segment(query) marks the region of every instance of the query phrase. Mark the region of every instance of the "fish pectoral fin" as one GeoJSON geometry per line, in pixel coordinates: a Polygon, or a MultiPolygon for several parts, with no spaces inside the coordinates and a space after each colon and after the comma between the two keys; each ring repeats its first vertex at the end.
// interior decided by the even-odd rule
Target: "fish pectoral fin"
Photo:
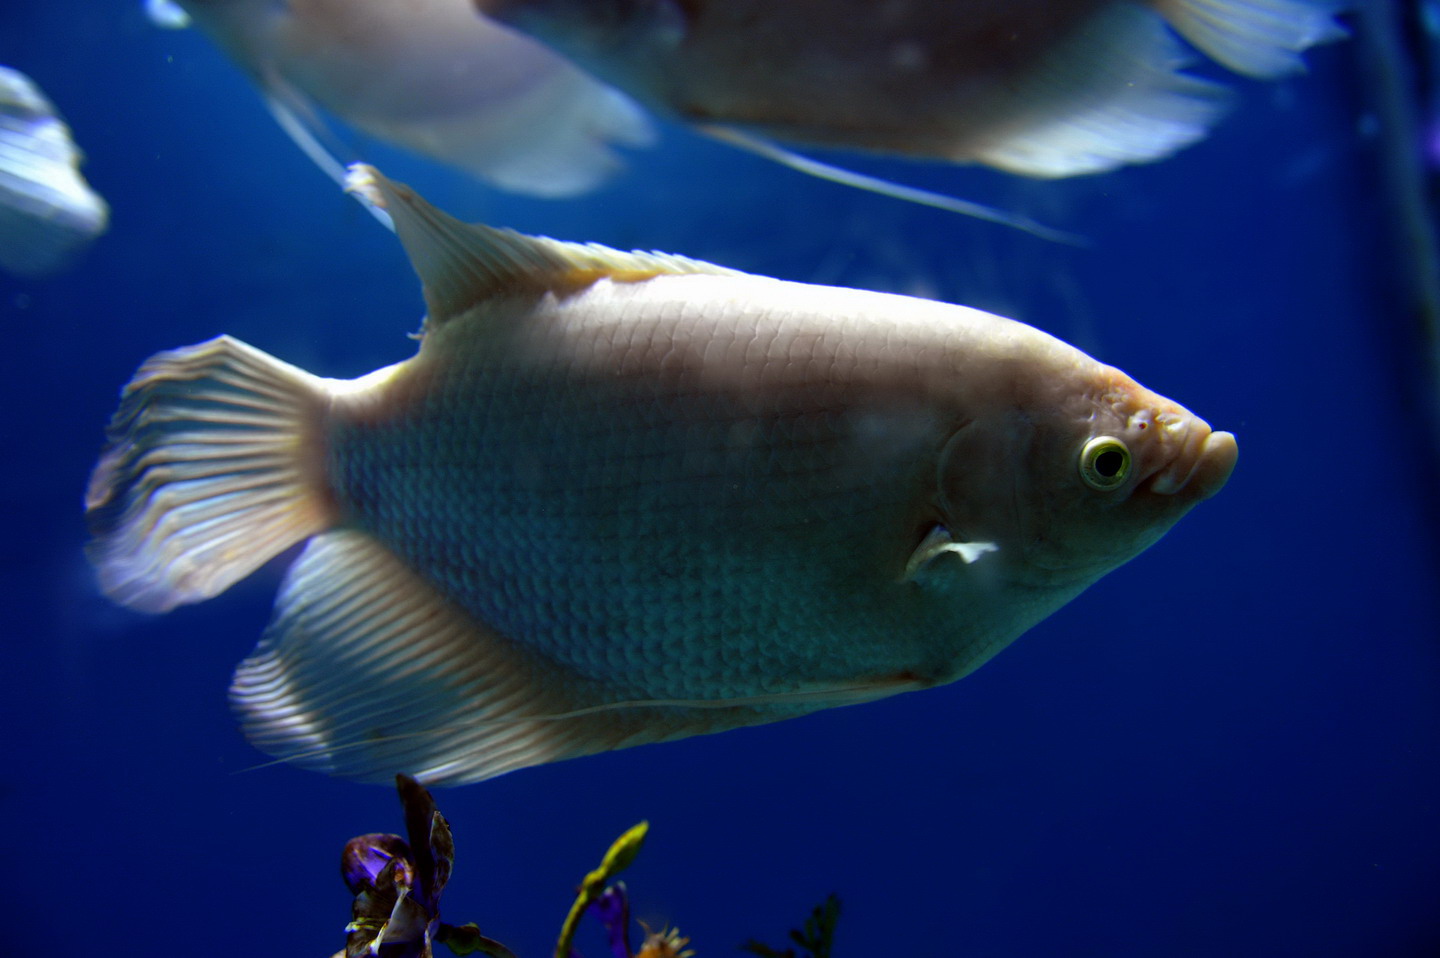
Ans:
{"type": "Polygon", "coordinates": [[[1043,225],[1025,216],[955,197],[898,183],[829,164],[784,148],[764,138],[728,126],[702,125],[697,128],[711,137],[801,173],[841,185],[910,203],[946,211],[1019,230],[1048,241],[1079,247],[1088,246],[1088,241],[1077,235],[1043,225]]]}
{"type": "Polygon", "coordinates": [[[957,554],[966,565],[972,565],[990,553],[999,551],[999,545],[992,541],[955,541],[944,526],[934,525],[907,561],[902,581],[911,581],[919,571],[939,556],[949,553],[957,554]]]}
{"type": "Polygon", "coordinates": [[[435,208],[410,187],[390,180],[371,165],[353,164],[347,178],[346,188],[364,201],[389,213],[412,265],[422,281],[428,311],[427,326],[443,323],[490,298],[504,295],[573,292],[606,277],[625,283],[665,274],[739,275],[737,271],[680,256],[655,252],[622,252],[597,244],[568,243],[460,221],[435,208]]]}

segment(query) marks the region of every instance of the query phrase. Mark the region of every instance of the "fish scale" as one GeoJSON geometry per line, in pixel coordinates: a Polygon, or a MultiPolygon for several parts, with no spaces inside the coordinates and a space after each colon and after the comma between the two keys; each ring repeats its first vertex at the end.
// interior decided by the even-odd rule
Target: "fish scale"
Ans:
{"type": "MultiPolygon", "coordinates": [[[[541,348],[499,337],[453,337],[429,360],[427,397],[399,424],[341,426],[333,439],[332,472],[349,515],[495,630],[589,676],[611,680],[618,670],[635,675],[616,690],[619,697],[721,698],[742,688],[781,692],[817,674],[824,656],[842,644],[849,667],[864,647],[876,650],[873,671],[897,668],[893,648],[882,641],[891,612],[837,615],[821,597],[834,594],[834,579],[863,580],[861,535],[895,505],[897,476],[887,460],[842,470],[840,461],[858,454],[847,442],[846,408],[817,404],[811,390],[780,391],[766,412],[751,398],[699,390],[681,373],[669,378],[604,376],[608,370],[525,358],[541,348]],[[395,473],[441,445],[451,466],[401,485],[395,473]],[[693,660],[681,648],[707,649],[688,672],[660,666],[693,660]],[[810,542],[805,569],[794,568],[792,542],[810,542]],[[542,459],[530,471],[514,466],[528,459],[542,459]],[[482,562],[466,561],[470,543],[482,562]]],[[[645,318],[629,314],[616,322],[632,329],[629,349],[662,368],[695,326],[695,317],[676,307],[645,318]]],[[[765,339],[780,366],[794,365],[795,341],[813,382],[832,383],[816,336],[780,337],[762,315],[735,342],[765,339]]],[[[604,337],[611,327],[587,327],[579,305],[554,317],[557,338],[604,337]]],[[[622,369],[632,363],[610,354],[604,363],[622,369]]],[[[486,323],[484,314],[456,322],[486,323]]]]}

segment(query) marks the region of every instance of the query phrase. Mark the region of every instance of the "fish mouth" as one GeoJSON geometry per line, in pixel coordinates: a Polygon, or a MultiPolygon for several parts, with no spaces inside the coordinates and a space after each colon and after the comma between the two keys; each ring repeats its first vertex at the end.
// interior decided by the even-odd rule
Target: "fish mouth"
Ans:
{"type": "Polygon", "coordinates": [[[1214,495],[1225,485],[1235,466],[1238,456],[1238,446],[1233,434],[1223,431],[1214,431],[1203,421],[1195,420],[1187,431],[1179,450],[1173,459],[1153,475],[1149,481],[1149,490],[1157,495],[1173,496],[1184,493],[1198,501],[1214,495]]]}

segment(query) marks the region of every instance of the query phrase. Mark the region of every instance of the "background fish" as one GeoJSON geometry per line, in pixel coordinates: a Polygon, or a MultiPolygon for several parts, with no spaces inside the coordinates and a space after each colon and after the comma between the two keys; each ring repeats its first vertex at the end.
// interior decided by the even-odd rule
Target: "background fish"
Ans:
{"type": "Polygon", "coordinates": [[[55,107],[30,78],[12,68],[0,67],[0,267],[22,276],[40,276],[62,269],[81,248],[105,231],[109,217],[109,206],[89,185],[79,171],[81,154],[55,107]]]}
{"type": "Polygon", "coordinates": [[[228,337],[151,358],[128,386],[86,501],[97,537],[90,551],[107,594],[133,608],[157,612],[214,595],[296,541],[312,537],[283,584],[272,626],[235,678],[233,699],[253,742],[267,752],[337,774],[377,779],[408,769],[432,782],[466,782],[565,757],[769,721],[952,681],[968,673],[1104,573],[1133,557],[1227,480],[1237,455],[1233,437],[1039,330],[971,309],[893,295],[781,282],[664,254],[625,253],[464,225],[362,167],[357,187],[388,208],[424,287],[429,312],[418,356],[352,381],[321,380],[228,337]]]}
{"type": "MultiPolygon", "coordinates": [[[[613,146],[644,146],[653,136],[643,112],[623,94],[594,80],[536,42],[477,14],[462,0],[181,0],[178,5],[252,75],[285,129],[332,175],[343,177],[341,165],[326,154],[324,126],[314,110],[316,103],[361,131],[455,167],[506,190],[547,197],[569,196],[590,190],[622,167],[613,146]]],[[[175,24],[163,6],[151,13],[158,22],[175,24]]]]}
{"type": "Polygon", "coordinates": [[[1061,177],[1157,159],[1202,137],[1220,114],[1222,88],[1178,72],[1183,55],[1166,24],[1215,60],[1247,76],[1271,77],[1301,69],[1298,51],[1343,34],[1332,18],[1333,4],[1310,0],[1035,0],[679,0],[474,0],[479,10],[531,33],[656,109],[726,131],[813,145],[871,150],[916,157],[980,163],[1029,176],[1061,177]]]}

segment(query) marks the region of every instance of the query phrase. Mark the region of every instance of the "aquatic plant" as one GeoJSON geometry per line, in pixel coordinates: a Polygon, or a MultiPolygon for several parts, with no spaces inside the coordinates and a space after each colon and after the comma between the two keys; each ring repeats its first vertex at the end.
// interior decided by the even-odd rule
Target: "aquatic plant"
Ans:
{"type": "Polygon", "coordinates": [[[452,926],[439,921],[439,898],[453,869],[454,846],[447,820],[439,812],[430,793],[414,779],[403,774],[396,776],[409,842],[394,834],[371,833],[353,838],[345,845],[341,867],[342,877],[355,898],[347,931],[347,947],[332,958],[432,958],[432,944],[443,943],[456,955],[482,954],[496,958],[515,958],[514,953],[500,943],[481,934],[477,925],[452,926]]]}
{"type": "MultiPolygon", "coordinates": [[[[482,934],[477,924],[453,925],[440,921],[439,898],[453,870],[454,848],[450,827],[428,791],[410,775],[395,776],[409,840],[389,833],[370,833],[350,839],[342,853],[341,874],[354,899],[345,948],[331,958],[433,958],[433,945],[442,944],[458,956],[477,954],[498,958],[517,958],[508,947],[482,934]]],[[[654,931],[640,923],[646,935],[638,951],[631,949],[629,900],[625,883],[612,880],[635,860],[648,833],[648,822],[640,821],[614,841],[597,867],[583,878],[557,939],[554,958],[582,958],[573,942],[583,916],[590,914],[605,927],[611,958],[694,958],[687,939],[671,926],[654,931]]],[[[790,938],[806,951],[800,956],[792,949],[781,952],[751,940],[741,949],[766,958],[829,958],[840,904],[832,894],[790,938]]]]}
{"type": "Polygon", "coordinates": [[[840,899],[832,893],[822,904],[816,907],[801,929],[791,929],[790,937],[803,951],[799,954],[793,949],[777,950],[752,939],[742,946],[742,950],[766,958],[830,958],[835,928],[840,912],[840,899]]]}

